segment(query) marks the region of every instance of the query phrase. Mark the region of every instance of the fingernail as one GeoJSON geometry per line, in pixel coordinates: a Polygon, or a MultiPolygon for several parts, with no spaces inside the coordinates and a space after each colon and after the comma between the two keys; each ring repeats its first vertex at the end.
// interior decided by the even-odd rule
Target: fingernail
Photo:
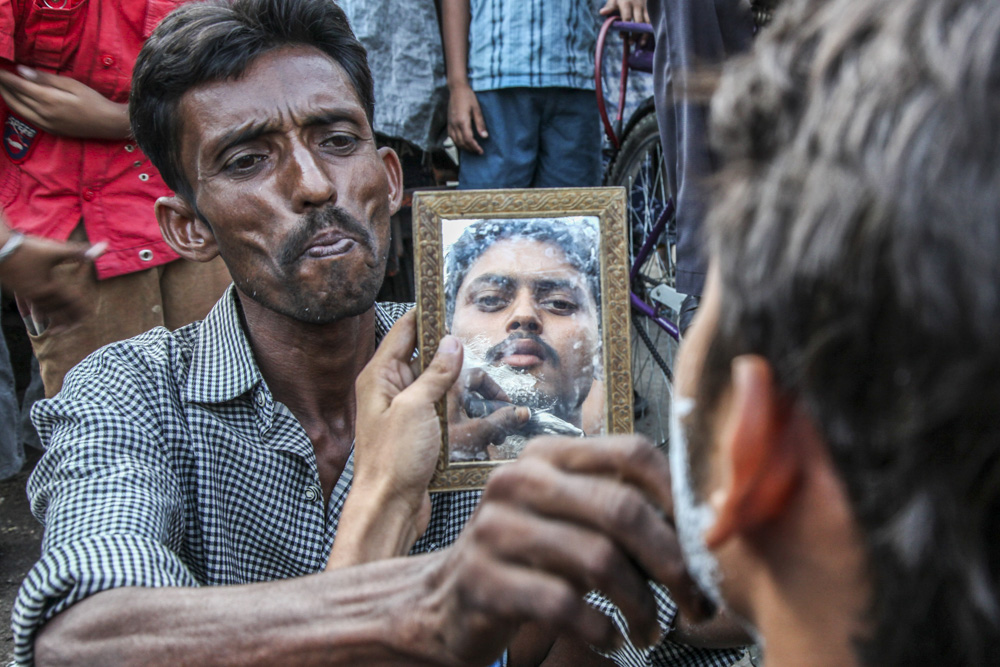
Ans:
{"type": "Polygon", "coordinates": [[[99,257],[104,253],[108,246],[107,241],[102,241],[93,245],[85,252],[84,257],[89,260],[93,260],[99,257]]]}
{"type": "Polygon", "coordinates": [[[33,80],[37,79],[37,72],[30,68],[23,65],[18,65],[17,68],[19,75],[26,79],[33,80]]]}
{"type": "Polygon", "coordinates": [[[450,335],[443,337],[439,345],[439,351],[444,354],[451,355],[457,353],[460,345],[458,339],[454,336],[450,335]]]}
{"type": "Polygon", "coordinates": [[[523,423],[529,421],[531,417],[531,412],[529,408],[521,406],[516,409],[516,415],[519,421],[523,423]]]}

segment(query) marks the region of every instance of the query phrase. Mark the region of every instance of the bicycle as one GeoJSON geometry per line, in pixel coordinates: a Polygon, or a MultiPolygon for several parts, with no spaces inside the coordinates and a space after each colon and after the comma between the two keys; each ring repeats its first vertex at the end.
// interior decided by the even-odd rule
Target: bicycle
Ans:
{"type": "Polygon", "coordinates": [[[623,127],[627,80],[630,69],[652,74],[652,27],[647,24],[622,22],[615,17],[608,17],[599,33],[595,63],[595,83],[600,116],[611,147],[611,157],[604,179],[605,185],[620,185],[626,187],[630,257],[630,278],[632,313],[632,374],[637,432],[643,433],[662,446],[667,442],[669,405],[672,394],[672,368],[680,338],[677,321],[683,296],[675,290],[676,267],[673,183],[664,160],[652,97],[642,102],[623,127]],[[624,43],[616,129],[608,117],[603,90],[602,69],[607,35],[612,31],[621,33],[624,43]]]}

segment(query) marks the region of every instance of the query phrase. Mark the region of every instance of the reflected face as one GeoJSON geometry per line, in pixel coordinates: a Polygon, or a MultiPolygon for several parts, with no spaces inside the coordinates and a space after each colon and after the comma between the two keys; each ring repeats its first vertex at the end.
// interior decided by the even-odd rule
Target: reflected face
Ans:
{"type": "Polygon", "coordinates": [[[311,47],[293,46],[270,51],[255,60],[240,79],[204,83],[185,94],[179,106],[182,122],[181,164],[192,187],[199,216],[211,227],[220,252],[243,299],[249,298],[269,309],[304,322],[326,323],[369,310],[382,281],[389,243],[389,216],[396,207],[394,196],[398,183],[392,170],[399,165],[389,149],[378,150],[362,104],[343,68],[323,53],[311,47]]]}
{"type": "Polygon", "coordinates": [[[503,364],[536,378],[536,391],[556,402],[556,415],[580,426],[580,408],[593,383],[599,340],[597,307],[585,277],[567,261],[562,249],[551,243],[517,238],[498,241],[481,255],[470,268],[457,293],[451,332],[466,342],[482,338],[487,344],[486,361],[496,365],[503,364]]]}

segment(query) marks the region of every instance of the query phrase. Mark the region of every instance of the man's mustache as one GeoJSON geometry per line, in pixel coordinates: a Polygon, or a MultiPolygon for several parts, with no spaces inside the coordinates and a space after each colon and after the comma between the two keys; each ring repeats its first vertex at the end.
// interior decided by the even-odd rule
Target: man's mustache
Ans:
{"type": "Polygon", "coordinates": [[[536,343],[543,349],[545,356],[545,360],[551,361],[552,365],[558,368],[560,364],[559,356],[556,350],[536,334],[524,332],[515,332],[501,342],[487,350],[484,357],[487,362],[492,364],[497,362],[511,350],[514,346],[515,341],[520,340],[530,340],[536,343]]]}
{"type": "Polygon", "coordinates": [[[373,244],[370,229],[341,208],[335,205],[329,205],[319,209],[314,209],[305,215],[305,224],[301,229],[297,230],[286,240],[277,256],[278,262],[282,267],[288,267],[296,263],[306,250],[314,237],[321,232],[330,228],[336,228],[372,250],[373,244]]]}

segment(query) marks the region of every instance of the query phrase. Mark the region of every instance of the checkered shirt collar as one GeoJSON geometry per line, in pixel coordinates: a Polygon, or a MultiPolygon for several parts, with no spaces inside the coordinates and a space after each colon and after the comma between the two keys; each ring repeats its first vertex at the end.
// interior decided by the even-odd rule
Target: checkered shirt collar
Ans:
{"type": "MultiPolygon", "coordinates": [[[[250,392],[264,381],[257,365],[248,339],[241,322],[238,299],[235,288],[232,284],[205,318],[197,335],[187,380],[182,391],[183,401],[195,403],[224,403],[250,392]]],[[[376,344],[380,343],[391,327],[400,310],[405,311],[409,307],[396,304],[384,304],[375,303],[375,324],[376,344]]]]}

